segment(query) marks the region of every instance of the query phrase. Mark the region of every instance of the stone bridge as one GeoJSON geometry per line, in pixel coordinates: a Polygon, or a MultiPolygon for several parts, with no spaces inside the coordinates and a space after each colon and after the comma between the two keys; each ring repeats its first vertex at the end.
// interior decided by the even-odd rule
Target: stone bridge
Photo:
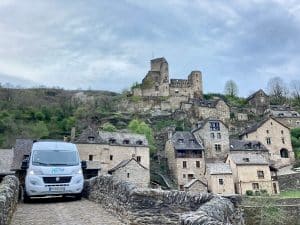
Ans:
{"type": "Polygon", "coordinates": [[[156,225],[160,224],[169,225],[177,224],[186,225],[243,225],[244,223],[241,212],[235,201],[235,197],[231,198],[227,198],[205,193],[194,195],[185,192],[173,191],[166,191],[150,189],[140,189],[129,183],[116,180],[111,176],[101,176],[88,180],[85,185],[84,200],[76,201],[70,198],[57,198],[35,199],[30,203],[18,203],[18,181],[16,177],[8,175],[0,185],[0,225],[41,225],[50,225],[54,224],[61,225],[71,225],[91,224],[108,225],[112,224],[116,225],[120,224],[141,225],[156,225]]]}

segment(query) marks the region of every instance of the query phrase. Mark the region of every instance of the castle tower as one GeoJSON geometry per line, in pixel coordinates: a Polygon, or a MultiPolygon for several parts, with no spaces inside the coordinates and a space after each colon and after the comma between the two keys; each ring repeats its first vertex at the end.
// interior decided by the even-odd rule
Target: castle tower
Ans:
{"type": "Polygon", "coordinates": [[[194,97],[195,98],[202,98],[203,96],[202,75],[201,71],[192,71],[190,75],[188,76],[188,80],[190,84],[193,91],[194,97]]]}

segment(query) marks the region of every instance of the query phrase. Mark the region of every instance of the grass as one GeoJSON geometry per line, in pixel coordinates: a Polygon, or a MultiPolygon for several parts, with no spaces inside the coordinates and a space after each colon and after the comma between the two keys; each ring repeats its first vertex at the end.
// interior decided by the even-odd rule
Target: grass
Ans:
{"type": "Polygon", "coordinates": [[[289,198],[300,198],[300,189],[295,189],[297,190],[283,191],[280,193],[280,197],[289,198]]]}

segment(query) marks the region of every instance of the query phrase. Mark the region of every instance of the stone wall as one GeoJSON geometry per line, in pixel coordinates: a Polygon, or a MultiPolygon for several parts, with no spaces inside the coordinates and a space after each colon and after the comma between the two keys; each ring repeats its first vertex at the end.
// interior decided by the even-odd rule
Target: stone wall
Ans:
{"type": "Polygon", "coordinates": [[[10,221],[15,210],[17,205],[19,194],[19,183],[18,179],[14,176],[5,176],[0,186],[0,224],[2,225],[6,225],[10,224],[10,221]]]}
{"type": "Polygon", "coordinates": [[[211,194],[207,193],[191,194],[186,192],[172,191],[165,191],[153,189],[140,189],[129,183],[117,180],[111,176],[107,175],[93,178],[85,182],[85,195],[89,200],[97,202],[101,204],[107,209],[117,214],[123,221],[133,225],[146,225],[162,224],[167,225],[180,224],[185,225],[194,224],[192,225],[209,224],[240,225],[244,224],[238,207],[232,203],[232,200],[211,194]]]}
{"type": "Polygon", "coordinates": [[[283,191],[287,190],[300,189],[300,173],[293,173],[295,174],[282,175],[278,176],[278,181],[280,190],[283,191]]]}

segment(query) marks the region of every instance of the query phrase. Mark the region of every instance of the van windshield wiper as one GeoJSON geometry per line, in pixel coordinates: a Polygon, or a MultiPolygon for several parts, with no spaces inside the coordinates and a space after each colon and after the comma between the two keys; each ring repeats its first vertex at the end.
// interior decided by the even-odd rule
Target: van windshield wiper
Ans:
{"type": "Polygon", "coordinates": [[[74,166],[74,164],[62,163],[52,163],[48,165],[55,166],[74,166]]]}
{"type": "Polygon", "coordinates": [[[49,164],[48,163],[38,162],[33,162],[33,164],[44,165],[48,166],[49,164]]]}

